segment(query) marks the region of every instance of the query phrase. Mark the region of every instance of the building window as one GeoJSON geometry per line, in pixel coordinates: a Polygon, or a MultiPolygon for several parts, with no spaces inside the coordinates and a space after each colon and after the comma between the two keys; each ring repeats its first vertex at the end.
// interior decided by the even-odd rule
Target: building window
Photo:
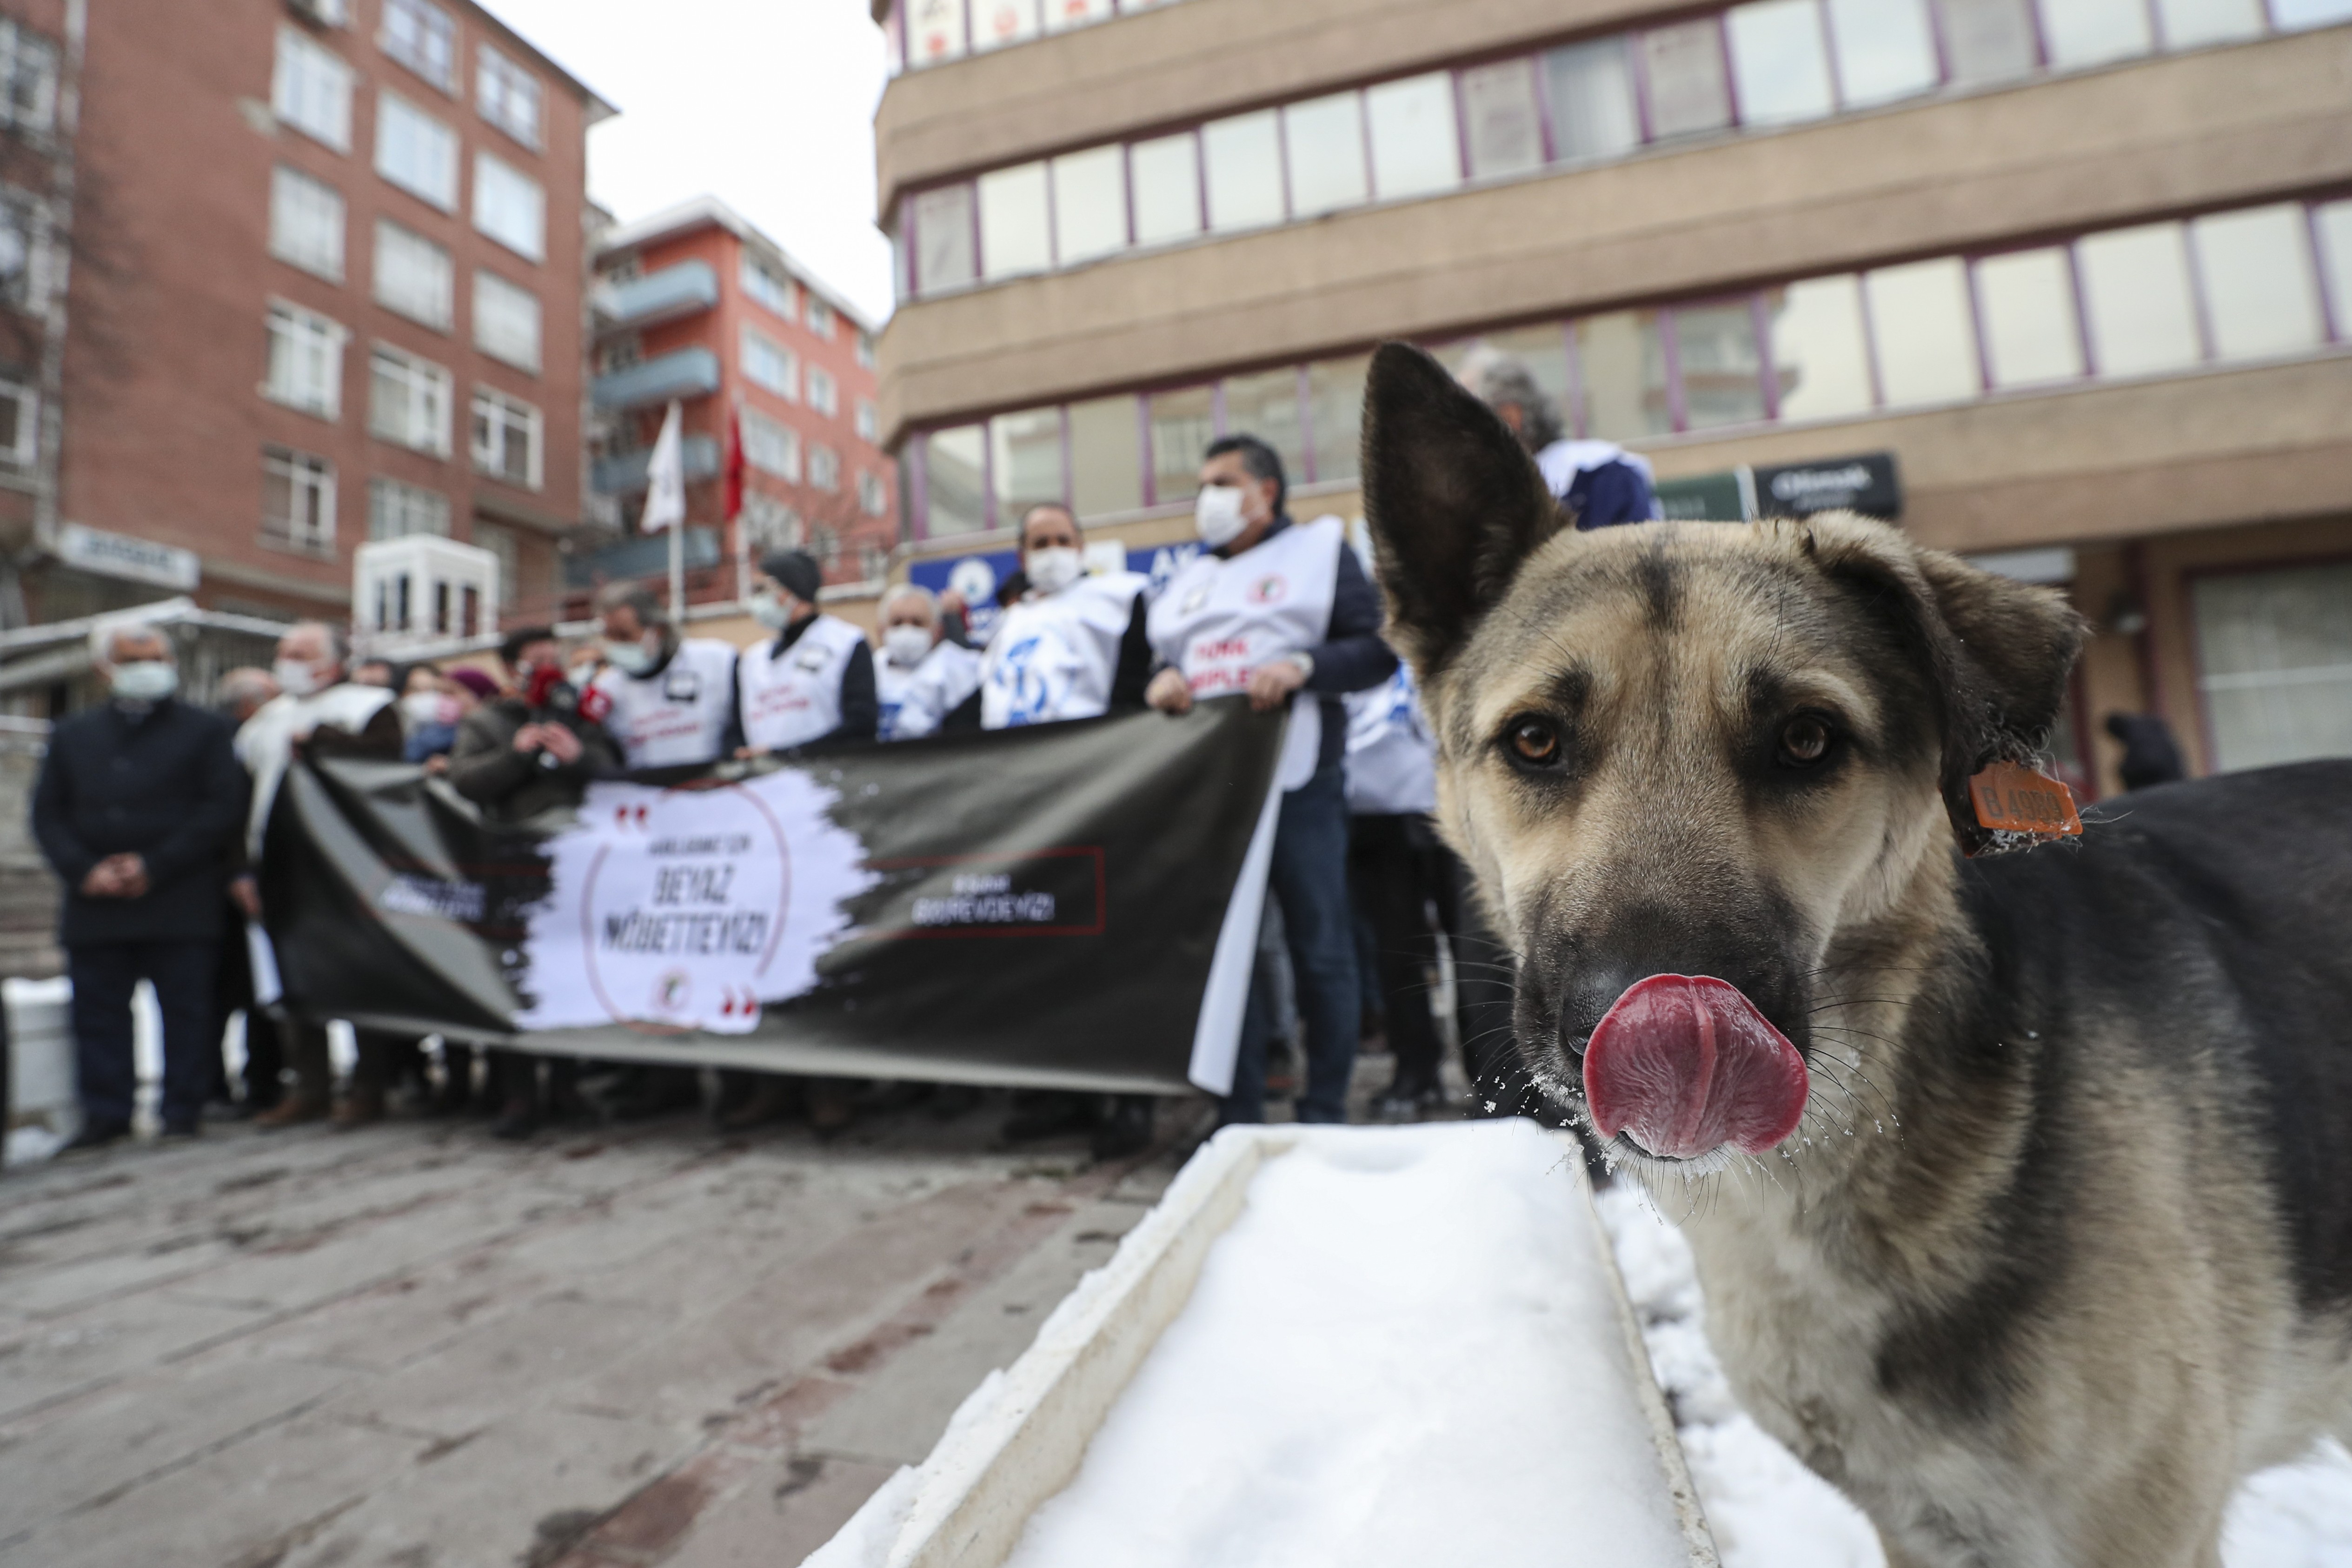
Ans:
{"type": "Polygon", "coordinates": [[[1062,417],[1060,408],[1048,406],[998,416],[988,423],[989,468],[994,527],[1013,527],[1028,508],[1042,501],[1063,502],[1066,492],[1063,464],[1062,417]]]}
{"type": "Polygon", "coordinates": [[[1762,0],[1734,7],[1725,15],[1726,31],[1741,123],[1751,126],[1793,123],[1826,117],[1836,110],[1827,46],[1818,0],[1762,0]]]}
{"type": "Polygon", "coordinates": [[[746,293],[756,302],[777,316],[788,321],[795,319],[793,281],[788,275],[772,267],[747,250],[741,257],[740,273],[741,284],[746,293]]]}
{"type": "Polygon", "coordinates": [[[436,330],[447,331],[452,323],[454,284],[453,265],[449,251],[430,239],[388,219],[378,218],[375,228],[374,297],[384,307],[436,330]]]}
{"type": "Polygon", "coordinates": [[[513,606],[520,599],[519,586],[520,578],[520,540],[512,528],[478,520],[471,525],[471,542],[478,547],[488,551],[497,558],[499,568],[499,604],[503,608],[513,606]]]}
{"type": "Polygon", "coordinates": [[[2199,363],[2202,352],[2184,230],[2179,223],[2160,223],[2084,237],[2074,247],[2084,295],[2083,305],[2095,370],[2104,376],[2137,375],[2182,369],[2199,363]]]}
{"type": "Polygon", "coordinates": [[[36,459],[38,436],[38,397],[30,388],[12,383],[0,382],[0,461],[19,468],[30,468],[36,459]]]}
{"type": "Polygon", "coordinates": [[[278,548],[331,559],[335,552],[336,481],[333,466],[324,458],[277,447],[265,447],[261,534],[263,542],[278,548]]]}
{"type": "Polygon", "coordinates": [[[1771,354],[1776,372],[1779,415],[1784,421],[1847,417],[1871,409],[1874,401],[1867,335],[1864,327],[1859,280],[1851,274],[1799,281],[1768,293],[1766,300],[1771,354]]]}
{"type": "Polygon", "coordinates": [[[1840,100],[1847,110],[1868,107],[1930,90],[1937,85],[1938,72],[1934,28],[1926,0],[1828,0],[1828,19],[1835,53],[1840,100]]]}
{"type": "Polygon", "coordinates": [[[1070,500],[1081,517],[1089,517],[1139,509],[1143,504],[1140,444],[1133,398],[1109,397],[1069,405],[1066,412],[1070,447],[1070,500]]]}
{"type": "Polygon", "coordinates": [[[836,384],[832,375],[821,367],[812,365],[807,372],[807,401],[813,410],[829,416],[838,416],[838,400],[836,384]]]}
{"type": "Polygon", "coordinates": [[[741,332],[740,341],[744,374],[754,384],[784,398],[797,400],[800,395],[796,356],[790,351],[747,326],[741,332]]]}
{"type": "Polygon", "coordinates": [[[270,251],[277,258],[331,281],[341,282],[345,260],[345,205],[342,196],[332,187],[281,163],[273,169],[270,216],[270,251]]]}
{"type": "Polygon", "coordinates": [[[644,356],[642,336],[630,332],[609,342],[597,351],[598,374],[610,374],[642,363],[644,356]]]}
{"type": "Polygon", "coordinates": [[[488,271],[476,271],[473,307],[475,345],[483,352],[511,365],[536,374],[541,370],[542,329],[541,303],[534,294],[488,271]]]}
{"type": "Polygon", "coordinates": [[[975,425],[931,431],[922,443],[926,535],[934,537],[980,531],[987,526],[984,456],[986,426],[975,425]]]}
{"type": "Polygon", "coordinates": [[[858,475],[859,498],[862,510],[868,515],[880,517],[887,514],[888,509],[886,485],[881,475],[868,470],[858,475]]]}
{"type": "Polygon", "coordinates": [[[2040,0],[2042,38],[2052,65],[2060,68],[2080,68],[2150,53],[2154,44],[2146,0],[2040,0]]]}
{"type": "Polygon", "coordinates": [[[478,55],[477,101],[479,115],[523,145],[538,151],[542,145],[541,83],[527,70],[486,44],[479,47],[478,55]]]}
{"type": "Polygon", "coordinates": [[[2189,225],[2189,237],[2210,328],[2212,354],[2224,362],[2306,352],[2317,346],[2325,336],[2310,251],[2310,227],[2302,205],[2283,204],[2198,218],[2189,225]]]}
{"type": "Polygon", "coordinates": [[[278,31],[273,79],[273,110],[278,119],[338,152],[350,151],[352,70],[341,58],[292,26],[282,26],[278,31]]]}
{"type": "Polygon", "coordinates": [[[1223,234],[1278,223],[1285,215],[1276,112],[1268,110],[1209,122],[1200,133],[1207,194],[1208,228],[1223,234]]]}
{"type": "Polygon", "coordinates": [[[914,232],[914,283],[918,293],[929,294],[970,284],[978,278],[973,187],[970,184],[959,184],[922,192],[913,196],[908,207],[914,232]]]}
{"type": "Polygon", "coordinates": [[[384,52],[443,91],[455,91],[456,30],[453,17],[427,0],[385,0],[379,42],[384,52]]]}
{"type": "Polygon", "coordinates": [[[806,301],[806,323],[811,332],[819,337],[830,341],[835,335],[835,311],[832,305],[811,292],[806,301]]]}
{"type": "Polygon", "coordinates": [[[1552,49],[1543,58],[1556,162],[1581,162],[1619,156],[1640,145],[1641,132],[1627,47],[1622,37],[1552,49]]]}
{"type": "Polygon", "coordinates": [[[1365,203],[1370,194],[1365,133],[1360,95],[1350,90],[1290,105],[1281,110],[1290,214],[1295,219],[1314,216],[1365,203]]]}
{"type": "Polygon", "coordinates": [[[1522,58],[1469,69],[1462,74],[1461,88],[1471,174],[1480,179],[1530,173],[1543,166],[1545,156],[1534,59],[1522,58]]]}
{"type": "Polygon", "coordinates": [[[378,96],[375,168],[385,180],[445,211],[456,211],[458,177],[458,138],[452,129],[392,92],[383,90],[378,96]]]}
{"type": "Polygon", "coordinates": [[[856,363],[866,369],[874,369],[877,363],[875,341],[871,333],[861,329],[855,334],[855,354],[856,363]]]}
{"type": "Polygon", "coordinates": [[[544,192],[537,182],[487,152],[478,152],[475,169],[474,219],[476,229],[535,263],[544,258],[546,205],[544,192]]]}
{"type": "Polygon", "coordinates": [[[2072,260],[2065,247],[2013,252],[1979,260],[1973,270],[1986,383],[1996,389],[2076,379],[2084,374],[2081,329],[2075,308],[2072,260]]]}
{"type": "Polygon", "coordinates": [[[1458,131],[1450,74],[1436,72],[1371,87],[1363,96],[1370,147],[1374,195],[1384,201],[1431,194],[1457,186],[1462,179],[1458,131]]]}
{"type": "Polygon", "coordinates": [[[273,303],[268,313],[268,377],[261,392],[270,399],[333,422],[340,415],[341,353],[348,333],[341,325],[325,317],[287,303],[273,303]]]}
{"type": "Polygon", "coordinates": [[[1958,258],[1941,258],[1872,271],[1864,279],[1884,403],[1895,407],[1950,402],[1976,396],[1980,384],[1965,270],[1958,258]]]}
{"type": "Polygon", "coordinates": [[[808,457],[808,482],[816,488],[830,491],[838,489],[840,478],[838,454],[832,448],[822,446],[811,446],[808,457]]]}
{"type": "Polygon", "coordinates": [[[875,404],[862,399],[856,403],[855,410],[855,429],[860,439],[871,443],[878,440],[878,420],[875,404]]]}
{"type": "Polygon", "coordinates": [[[761,491],[751,489],[744,494],[740,517],[747,542],[756,554],[772,550],[799,548],[803,538],[802,519],[795,509],[761,491]]]}
{"type": "Polygon", "coordinates": [[[1051,160],[1057,266],[1069,267],[1124,249],[1128,234],[1124,149],[1115,143],[1051,160]]]}
{"type": "Polygon", "coordinates": [[[370,431],[376,437],[444,458],[450,454],[451,374],[445,368],[379,343],[372,353],[370,431]]]}
{"type": "Polygon", "coordinates": [[[381,541],[422,534],[446,538],[450,531],[450,504],[446,495],[379,476],[370,480],[369,512],[370,539],[381,541]]]}
{"type": "Polygon", "coordinates": [[[837,531],[830,527],[820,525],[812,530],[808,546],[810,553],[815,557],[824,572],[829,575],[837,568],[839,562],[839,541],[837,531]]]}
{"type": "Polygon", "coordinates": [[[2352,563],[2319,566],[2200,576],[2191,585],[2200,680],[2214,746],[2213,766],[2221,772],[2352,753],[2352,563]]]}
{"type": "Polygon", "coordinates": [[[0,125],[36,134],[47,132],[54,125],[58,57],[53,46],[13,20],[0,18],[0,125]]]}
{"type": "Polygon", "coordinates": [[[471,449],[476,469],[520,487],[537,490],[543,481],[543,421],[539,408],[486,387],[478,389],[473,398],[471,449]]]}
{"type": "Polygon", "coordinates": [[[801,479],[801,452],[798,434],[788,426],[747,408],[740,413],[744,461],[750,466],[789,481],[797,482],[801,479]]]}
{"type": "Polygon", "coordinates": [[[1040,161],[984,174],[976,181],[981,218],[980,226],[982,275],[991,281],[1046,270],[1051,262],[1046,165],[1040,161]]]}
{"type": "Polygon", "coordinates": [[[1129,150],[1129,181],[1137,244],[1159,244],[1196,235],[1202,226],[1198,136],[1189,132],[1134,143],[1129,150]]]}
{"type": "Polygon", "coordinates": [[[2010,80],[2030,74],[2037,68],[2039,44],[2030,0],[1937,0],[1948,74],[1954,86],[1972,87],[2010,80]]]}
{"type": "Polygon", "coordinates": [[[1719,131],[1731,125],[1732,113],[1720,20],[1709,17],[1647,31],[1638,36],[1641,61],[1647,82],[1651,135],[1666,138],[1719,131]]]}

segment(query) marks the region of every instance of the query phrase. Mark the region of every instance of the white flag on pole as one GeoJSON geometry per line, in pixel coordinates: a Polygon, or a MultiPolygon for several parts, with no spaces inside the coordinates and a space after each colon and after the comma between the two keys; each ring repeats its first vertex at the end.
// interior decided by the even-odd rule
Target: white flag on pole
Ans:
{"type": "Polygon", "coordinates": [[[653,450],[648,468],[648,491],[641,521],[641,531],[646,534],[684,524],[687,513],[682,453],[682,413],[679,402],[673,400],[669,405],[661,431],[653,450]]]}

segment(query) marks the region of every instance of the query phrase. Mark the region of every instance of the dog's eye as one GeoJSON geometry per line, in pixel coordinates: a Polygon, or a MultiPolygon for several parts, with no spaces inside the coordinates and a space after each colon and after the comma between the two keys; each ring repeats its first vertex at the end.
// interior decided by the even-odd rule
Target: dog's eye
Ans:
{"type": "Polygon", "coordinates": [[[1524,763],[1539,767],[1550,766],[1559,762],[1562,747],[1558,731],[1548,722],[1539,719],[1523,718],[1513,721],[1507,732],[1508,742],[1516,757],[1524,763]]]}
{"type": "Polygon", "coordinates": [[[1828,724],[1820,718],[1810,715],[1800,715],[1784,724],[1780,739],[1780,759],[1786,764],[1810,766],[1822,761],[1829,752],[1832,737],[1828,724]]]}

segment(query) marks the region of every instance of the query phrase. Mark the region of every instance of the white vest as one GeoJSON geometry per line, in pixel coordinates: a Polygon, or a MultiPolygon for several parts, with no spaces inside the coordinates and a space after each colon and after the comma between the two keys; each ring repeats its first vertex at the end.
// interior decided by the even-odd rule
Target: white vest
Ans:
{"type": "Polygon", "coordinates": [[[982,726],[991,729],[1097,717],[1107,711],[1123,638],[1133,618],[1135,599],[1148,588],[1148,579],[1138,574],[1120,572],[1081,577],[1053,595],[1027,595],[1002,616],[986,650],[982,671],[982,726]]]}
{"type": "Polygon", "coordinates": [[[1393,676],[1382,685],[1345,696],[1349,721],[1345,749],[1346,793],[1351,814],[1392,815],[1435,811],[1434,742],[1408,667],[1401,662],[1393,676]]]}
{"type": "MultiPolygon", "coordinates": [[[[1287,652],[1309,652],[1328,639],[1345,526],[1336,516],[1326,516],[1304,524],[1296,523],[1239,555],[1223,559],[1205,552],[1176,573],[1153,605],[1147,626],[1158,658],[1181,671],[1196,699],[1244,691],[1255,668],[1287,652]]],[[[1320,697],[1303,690],[1295,696],[1279,775],[1282,789],[1297,789],[1312,776],[1320,752],[1320,697]]]]}
{"type": "Polygon", "coordinates": [[[737,664],[742,730],[748,745],[781,751],[814,741],[838,729],[842,721],[841,691],[843,678],[855,649],[865,644],[865,634],[849,622],[820,612],[791,647],[777,656],[775,638],[745,650],[737,664]]]}
{"type": "Polygon", "coordinates": [[[239,729],[232,742],[236,753],[253,777],[247,829],[249,853],[257,859],[276,794],[289,765],[294,743],[323,727],[360,735],[394,697],[388,689],[343,682],[305,698],[283,693],[257,709],[239,729]]]}
{"type": "Polygon", "coordinates": [[[629,677],[615,668],[606,668],[593,683],[613,705],[604,722],[631,768],[652,768],[708,763],[720,758],[732,709],[734,647],[712,639],[683,639],[660,672],[644,677],[629,677]]]}
{"type": "Polygon", "coordinates": [[[886,657],[877,657],[876,668],[878,703],[880,711],[879,738],[885,741],[907,740],[936,732],[947,714],[966,700],[981,685],[981,655],[954,643],[941,639],[913,669],[903,669],[886,657]]]}

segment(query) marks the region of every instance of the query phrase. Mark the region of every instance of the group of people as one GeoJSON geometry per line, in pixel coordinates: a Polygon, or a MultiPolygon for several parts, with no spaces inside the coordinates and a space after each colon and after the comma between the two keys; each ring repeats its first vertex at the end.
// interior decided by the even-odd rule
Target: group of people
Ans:
{"type": "MultiPolygon", "coordinates": [[[[1281,456],[1256,437],[1233,433],[1207,447],[1194,514],[1202,550],[1157,588],[1135,572],[1087,572],[1079,521],[1060,503],[1033,505],[1018,521],[1020,570],[1001,587],[992,635],[974,647],[969,605],[901,584],[880,602],[879,654],[861,628],[822,609],[818,563],[789,550],[761,561],[749,606],[766,634],[750,647],[686,636],[661,598],[640,584],[614,584],[598,597],[599,637],[568,649],[545,627],[507,637],[498,673],[352,664],[337,629],[317,622],[289,627],[272,667],[225,676],[220,713],[179,701],[172,643],[154,627],[115,622],[94,633],[92,657],[110,700],[58,722],[33,805],[37,837],[67,886],[59,939],[69,958],[88,1146],[123,1137],[131,1122],[131,989],[152,981],[163,1019],[163,1135],[194,1135],[206,1100],[226,1091],[220,1047],[228,1012],[247,1015],[244,1104],[265,1126],[373,1121],[400,1076],[425,1077],[418,1044],[364,1029],[342,1102],[331,1104],[327,1019],[287,1018],[281,1038],[257,1005],[242,923],[261,917],[263,836],[295,751],[419,762],[489,817],[516,821],[575,805],[588,779],[622,770],[701,764],[835,741],[877,741],[1088,719],[1129,708],[1181,714],[1201,699],[1237,693],[1260,711],[1288,709],[1269,882],[1292,984],[1278,988],[1265,962],[1252,986],[1224,1121],[1264,1118],[1269,1047],[1289,995],[1305,1037],[1299,1121],[1341,1121],[1368,1004],[1381,1012],[1398,1062],[1385,1110],[1405,1115],[1437,1098],[1439,1040],[1427,985],[1440,933],[1483,942],[1460,869],[1433,835],[1433,751],[1408,676],[1382,638],[1380,598],[1339,519],[1293,520],[1281,456]]],[[[1556,410],[1521,364],[1495,358],[1466,374],[1521,438],[1580,527],[1640,521],[1656,514],[1646,465],[1612,447],[1562,439],[1556,410]]],[[[722,1126],[746,1128],[799,1109],[822,1131],[855,1115],[854,1083],[729,1071],[716,1112],[722,1126]]],[[[1008,1134],[1091,1130],[1098,1154],[1118,1155],[1150,1141],[1150,1098],[1026,1094],[1008,1134]]],[[[494,1050],[481,1067],[504,1133],[519,1136],[579,1101],[575,1064],[494,1050]]],[[[684,1068],[629,1068],[606,1092],[611,1114],[650,1114],[699,1102],[699,1079],[684,1068]]],[[[1465,1047],[1507,1018],[1507,994],[1482,961],[1459,963],[1465,1047]]],[[[450,1046],[438,1094],[451,1107],[471,1095],[478,1063],[450,1046]]]]}

